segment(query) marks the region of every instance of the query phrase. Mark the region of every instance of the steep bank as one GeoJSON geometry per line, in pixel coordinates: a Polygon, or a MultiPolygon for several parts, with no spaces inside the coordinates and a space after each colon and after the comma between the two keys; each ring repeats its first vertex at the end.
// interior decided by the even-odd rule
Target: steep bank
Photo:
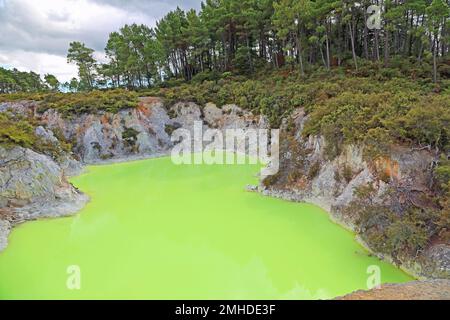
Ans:
{"type": "Polygon", "coordinates": [[[132,157],[142,157],[168,153],[175,143],[170,138],[174,130],[182,128],[192,131],[195,122],[201,122],[205,128],[212,128],[222,130],[230,128],[260,128],[268,126],[263,116],[255,116],[251,112],[245,111],[235,105],[226,105],[219,108],[213,104],[207,104],[203,107],[193,103],[181,102],[166,107],[162,100],[157,98],[141,98],[138,107],[122,110],[115,114],[107,112],[96,114],[84,114],[75,118],[65,118],[55,110],[49,110],[41,115],[36,115],[49,129],[62,132],[65,138],[74,145],[74,151],[84,163],[95,163],[108,160],[126,159],[132,157]]]}
{"type": "Polygon", "coordinates": [[[0,104],[0,251],[6,247],[8,235],[12,227],[29,220],[70,215],[76,213],[86,204],[89,199],[67,181],[67,176],[79,174],[82,170],[82,164],[76,160],[70,150],[69,144],[57,138],[54,132],[42,125],[31,113],[34,103],[30,102],[22,103],[6,103],[0,104]]]}
{"type": "Polygon", "coordinates": [[[8,148],[0,147],[0,250],[1,252],[7,245],[7,237],[12,227],[23,222],[43,218],[50,218],[70,215],[79,211],[88,202],[88,197],[76,189],[67,181],[65,170],[55,161],[47,155],[37,153],[30,149],[19,147],[8,148]]]}
{"type": "Polygon", "coordinates": [[[440,222],[441,214],[432,198],[433,192],[431,185],[432,173],[436,159],[432,152],[425,150],[417,150],[397,145],[391,147],[388,155],[371,159],[365,156],[364,147],[356,145],[347,145],[337,157],[330,159],[327,153],[330,145],[323,136],[303,136],[303,130],[308,117],[302,108],[292,114],[292,127],[289,131],[286,126],[281,144],[280,172],[276,175],[263,180],[260,189],[263,194],[294,201],[315,203],[331,213],[333,220],[356,233],[360,242],[381,258],[396,264],[409,273],[419,278],[450,278],[450,244],[444,240],[439,238],[438,229],[431,229],[440,222]],[[415,241],[416,235],[423,229],[414,228],[416,224],[431,224],[423,227],[429,228],[430,238],[423,239],[415,248],[408,247],[408,241],[415,241]],[[422,215],[410,224],[409,216],[416,218],[415,214],[422,215]],[[393,230],[393,226],[400,227],[393,230]]]}

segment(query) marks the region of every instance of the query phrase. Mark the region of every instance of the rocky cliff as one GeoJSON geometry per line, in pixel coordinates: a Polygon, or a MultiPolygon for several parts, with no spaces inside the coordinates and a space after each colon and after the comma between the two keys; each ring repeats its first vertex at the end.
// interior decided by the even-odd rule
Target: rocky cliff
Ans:
{"type": "Polygon", "coordinates": [[[69,215],[80,210],[88,200],[87,196],[78,191],[67,181],[64,169],[49,156],[37,153],[32,150],[20,147],[6,148],[0,146],[0,252],[7,246],[7,237],[12,226],[28,220],[69,215]]]}
{"type": "Polygon", "coordinates": [[[430,187],[432,170],[434,165],[435,157],[431,152],[393,145],[389,154],[372,159],[366,158],[363,146],[347,145],[339,155],[331,160],[327,154],[328,144],[322,136],[302,136],[304,125],[307,120],[304,110],[300,109],[292,115],[292,127],[289,131],[285,122],[284,135],[281,142],[280,172],[276,175],[263,180],[260,189],[263,194],[299,202],[305,201],[319,205],[330,213],[333,220],[356,233],[360,242],[381,258],[397,264],[409,273],[419,278],[450,278],[450,244],[433,233],[433,224],[437,224],[440,212],[436,208],[431,196],[433,192],[430,187]],[[427,231],[431,235],[429,241],[423,241],[419,249],[409,252],[408,242],[404,244],[400,241],[415,241],[416,229],[409,229],[410,213],[423,216],[412,224],[430,223],[427,231]],[[389,233],[395,222],[405,222],[394,236],[389,233]],[[431,221],[426,215],[436,215],[436,220],[431,221]],[[397,249],[404,245],[404,250],[397,249]]]}
{"type": "Polygon", "coordinates": [[[213,128],[223,130],[230,128],[258,128],[267,126],[264,118],[244,111],[235,105],[227,105],[220,108],[213,104],[201,107],[193,103],[177,103],[171,106],[165,106],[161,99],[148,97],[140,99],[139,107],[133,109],[123,110],[115,114],[110,113],[94,114],[85,114],[73,119],[64,118],[54,110],[50,110],[41,115],[36,115],[48,129],[62,132],[67,140],[72,142],[75,146],[74,150],[84,163],[93,163],[106,160],[128,159],[132,157],[141,157],[167,154],[173,146],[171,135],[174,130],[181,128],[192,130],[195,122],[202,122],[205,128],[213,128]]]}

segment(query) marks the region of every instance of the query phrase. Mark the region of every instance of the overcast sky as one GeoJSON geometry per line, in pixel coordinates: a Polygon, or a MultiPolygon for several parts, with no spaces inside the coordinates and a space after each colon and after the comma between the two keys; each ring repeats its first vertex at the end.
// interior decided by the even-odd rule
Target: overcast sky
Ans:
{"type": "Polygon", "coordinates": [[[178,6],[184,9],[194,8],[199,10],[201,0],[0,0],[0,66],[8,68],[14,67],[22,71],[33,71],[41,74],[50,73],[56,75],[60,81],[66,81],[77,75],[77,70],[75,66],[67,64],[66,57],[68,46],[71,41],[83,41],[87,46],[96,50],[96,59],[104,60],[104,49],[110,32],[117,30],[125,24],[142,23],[152,26],[169,11],[174,9],[178,6]]]}

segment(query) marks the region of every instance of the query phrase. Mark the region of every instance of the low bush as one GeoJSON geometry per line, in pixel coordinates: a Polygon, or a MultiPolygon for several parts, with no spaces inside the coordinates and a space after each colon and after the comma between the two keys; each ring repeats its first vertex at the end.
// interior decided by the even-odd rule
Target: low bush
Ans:
{"type": "Polygon", "coordinates": [[[27,148],[34,146],[37,142],[37,138],[35,134],[35,128],[30,122],[23,118],[13,116],[9,114],[5,113],[0,113],[0,145],[9,147],[17,145],[27,148]]]}
{"type": "Polygon", "coordinates": [[[0,102],[31,100],[39,102],[39,107],[38,111],[42,113],[49,109],[54,109],[59,111],[65,117],[75,116],[84,113],[90,113],[107,112],[116,113],[123,109],[138,107],[138,93],[121,89],[116,90],[84,92],[76,93],[57,93],[27,94],[23,93],[4,95],[0,95],[0,102]]]}
{"type": "Polygon", "coordinates": [[[67,117],[77,115],[77,114],[88,113],[108,112],[115,113],[123,109],[134,108],[138,106],[138,97],[137,93],[124,90],[112,90],[108,91],[94,91],[86,93],[68,93],[50,94],[45,96],[41,102],[39,108],[39,112],[44,112],[49,109],[54,109],[59,111],[62,115],[67,117]]]}
{"type": "Polygon", "coordinates": [[[397,212],[392,209],[391,204],[400,197],[399,191],[392,187],[386,194],[382,205],[373,201],[376,194],[375,190],[372,185],[369,185],[360,187],[355,190],[355,200],[344,210],[346,214],[350,214],[356,217],[356,222],[359,227],[359,232],[363,239],[373,248],[377,251],[391,255],[394,259],[402,257],[414,257],[421,251],[425,249],[434,240],[439,239],[447,241],[450,235],[449,225],[450,219],[450,212],[448,208],[430,207],[417,208],[413,203],[408,203],[402,204],[403,208],[397,212]]]}
{"type": "Polygon", "coordinates": [[[13,115],[9,113],[0,113],[0,146],[11,148],[17,146],[28,148],[40,153],[46,154],[56,159],[65,152],[71,152],[72,145],[63,138],[61,137],[57,137],[60,139],[58,144],[54,144],[50,142],[45,141],[35,134],[37,125],[33,119],[28,119],[18,115],[13,115]]]}

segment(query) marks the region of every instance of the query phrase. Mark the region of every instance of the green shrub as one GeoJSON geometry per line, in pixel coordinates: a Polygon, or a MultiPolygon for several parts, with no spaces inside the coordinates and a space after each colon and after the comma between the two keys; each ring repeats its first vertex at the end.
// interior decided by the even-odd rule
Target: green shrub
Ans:
{"type": "Polygon", "coordinates": [[[347,165],[344,165],[343,171],[342,175],[345,180],[347,183],[351,182],[354,176],[354,175],[353,171],[351,167],[347,165]]]}
{"type": "Polygon", "coordinates": [[[314,162],[310,167],[308,173],[308,179],[311,180],[312,180],[318,176],[320,172],[321,167],[320,162],[316,161],[318,162],[314,162]]]}
{"type": "Polygon", "coordinates": [[[70,93],[23,94],[0,95],[0,102],[23,100],[31,100],[39,102],[39,106],[38,111],[42,113],[49,109],[53,109],[57,110],[65,117],[69,117],[84,113],[90,113],[107,112],[116,113],[123,109],[134,108],[138,106],[138,93],[116,88],[115,90],[101,91],[98,90],[90,92],[70,93]]]}
{"type": "Polygon", "coordinates": [[[29,148],[36,144],[37,138],[35,135],[35,128],[30,122],[23,118],[18,117],[14,117],[6,113],[0,113],[0,145],[9,147],[17,145],[27,148],[29,148]]]}
{"type": "Polygon", "coordinates": [[[122,134],[122,138],[125,143],[129,146],[135,146],[137,141],[137,137],[139,133],[138,131],[132,128],[125,128],[124,132],[122,134]]]}
{"type": "Polygon", "coordinates": [[[58,136],[59,142],[57,145],[43,140],[35,134],[37,125],[33,119],[28,119],[22,116],[9,114],[10,113],[0,113],[0,146],[8,148],[19,146],[31,149],[37,152],[46,154],[56,159],[65,152],[70,153],[72,148],[71,144],[65,140],[63,136],[58,136]]]}
{"type": "Polygon", "coordinates": [[[398,220],[392,223],[388,228],[386,233],[387,239],[387,249],[391,252],[399,254],[411,253],[409,254],[414,255],[420,250],[425,248],[429,240],[429,236],[425,228],[420,224],[413,222],[408,219],[406,220],[398,220]]]}
{"type": "Polygon", "coordinates": [[[448,203],[443,203],[444,208],[441,210],[432,206],[430,207],[417,208],[413,203],[408,203],[402,204],[403,208],[399,211],[395,211],[396,206],[391,204],[402,195],[396,188],[391,188],[384,196],[383,203],[379,204],[373,201],[378,191],[371,184],[360,187],[355,190],[355,199],[343,212],[349,215],[356,215],[356,223],[359,227],[359,232],[363,239],[373,248],[378,251],[391,255],[396,259],[400,257],[406,257],[413,258],[422,250],[426,248],[433,240],[440,239],[446,241],[450,236],[450,211],[448,207],[448,203]]]}
{"type": "Polygon", "coordinates": [[[442,156],[441,160],[437,168],[436,168],[434,173],[437,186],[442,192],[443,193],[449,193],[450,196],[450,160],[446,159],[445,156],[442,156]]]}

